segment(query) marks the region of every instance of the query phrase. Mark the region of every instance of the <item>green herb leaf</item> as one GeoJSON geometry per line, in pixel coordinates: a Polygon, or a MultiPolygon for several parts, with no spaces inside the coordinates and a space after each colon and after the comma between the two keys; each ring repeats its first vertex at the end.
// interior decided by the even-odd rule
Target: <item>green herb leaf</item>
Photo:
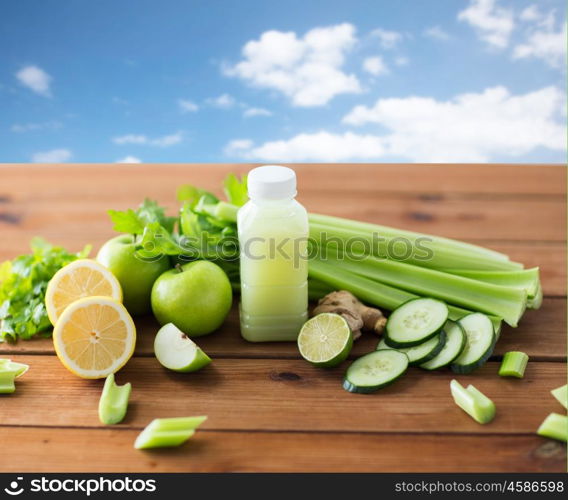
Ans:
{"type": "Polygon", "coordinates": [[[187,203],[193,207],[199,202],[201,198],[205,196],[209,202],[214,203],[220,201],[217,197],[211,193],[205,190],[196,187],[192,185],[181,185],[177,190],[177,197],[178,201],[187,203]]]}
{"type": "Polygon", "coordinates": [[[153,222],[146,225],[139,246],[138,255],[143,259],[151,259],[158,258],[164,255],[179,255],[184,252],[175,236],[163,226],[156,222],[153,222]]]}
{"type": "Polygon", "coordinates": [[[142,235],[146,225],[151,223],[156,222],[165,228],[168,232],[172,233],[177,218],[166,216],[164,207],[159,206],[157,202],[146,198],[143,203],[135,210],[130,209],[123,211],[109,210],[108,213],[111,219],[114,224],[113,229],[118,232],[138,235],[142,235]]]}
{"type": "Polygon", "coordinates": [[[124,211],[108,210],[108,213],[114,225],[113,229],[118,232],[133,234],[141,234],[144,229],[144,225],[134,210],[130,209],[124,211]]]}
{"type": "Polygon", "coordinates": [[[225,177],[223,185],[225,194],[229,203],[239,206],[243,205],[248,201],[247,184],[247,176],[243,175],[240,181],[235,174],[231,173],[225,177]]]}
{"type": "Polygon", "coordinates": [[[84,258],[89,254],[91,247],[87,246],[77,254],[73,254],[60,247],[54,246],[39,238],[34,238],[31,243],[32,254],[23,255],[0,264],[0,341],[14,341],[20,338],[27,339],[47,330],[51,327],[44,304],[45,292],[48,282],[59,269],[78,258],[84,258]]]}

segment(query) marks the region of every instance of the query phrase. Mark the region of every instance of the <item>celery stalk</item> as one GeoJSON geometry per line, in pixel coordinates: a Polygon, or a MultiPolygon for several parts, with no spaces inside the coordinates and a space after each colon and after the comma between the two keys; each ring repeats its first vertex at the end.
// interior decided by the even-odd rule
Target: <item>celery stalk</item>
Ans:
{"type": "Polygon", "coordinates": [[[401,236],[390,238],[380,233],[365,232],[358,229],[346,228],[320,224],[310,220],[310,237],[316,244],[320,252],[327,246],[335,246],[339,243],[353,255],[360,254],[371,254],[376,257],[402,261],[428,268],[462,268],[484,270],[511,270],[522,268],[521,264],[515,263],[462,249],[449,248],[433,239],[420,239],[401,236]],[[381,237],[377,239],[374,234],[381,237]]]}
{"type": "Polygon", "coordinates": [[[529,358],[528,354],[518,351],[512,351],[505,353],[499,371],[499,376],[510,377],[523,378],[524,374],[529,358]]]}
{"type": "Polygon", "coordinates": [[[551,390],[551,393],[556,400],[562,405],[566,408],[568,409],[568,385],[564,385],[553,390],[551,390]]]}
{"type": "Polygon", "coordinates": [[[540,308],[542,304],[543,300],[543,293],[541,285],[540,286],[540,282],[536,293],[534,297],[528,299],[527,304],[527,308],[529,309],[536,310],[540,308]]]}
{"type": "Polygon", "coordinates": [[[359,275],[424,296],[434,297],[469,309],[495,315],[501,317],[511,326],[517,326],[519,320],[522,316],[526,307],[526,292],[520,289],[496,285],[399,262],[369,256],[359,260],[336,257],[331,257],[333,251],[329,251],[327,261],[335,268],[341,268],[359,275]]]}
{"type": "Polygon", "coordinates": [[[444,272],[457,275],[464,277],[498,285],[526,289],[528,299],[535,297],[540,286],[539,271],[539,267],[535,268],[511,271],[487,271],[456,269],[443,269],[444,272]]]}
{"type": "Polygon", "coordinates": [[[216,218],[229,222],[236,222],[237,218],[237,212],[240,207],[223,201],[219,201],[219,202],[213,205],[203,205],[203,210],[210,215],[216,218]]]}
{"type": "Polygon", "coordinates": [[[419,238],[428,238],[436,248],[450,250],[458,253],[468,253],[475,254],[496,260],[506,261],[510,260],[507,255],[479,246],[452,239],[436,236],[369,223],[351,220],[343,218],[312,213],[308,215],[310,223],[319,224],[370,234],[377,233],[386,239],[403,239],[415,242],[419,238]]]}
{"type": "Polygon", "coordinates": [[[451,393],[455,403],[476,421],[481,424],[486,424],[493,420],[496,410],[494,403],[471,384],[466,389],[458,383],[454,378],[450,384],[451,393]]]}
{"type": "Polygon", "coordinates": [[[308,294],[309,300],[316,301],[320,299],[335,290],[332,287],[325,283],[311,278],[308,282],[308,294]]]}
{"type": "Polygon", "coordinates": [[[135,449],[144,449],[160,447],[175,447],[181,445],[195,433],[196,428],[200,426],[207,418],[206,416],[200,416],[198,417],[183,417],[175,418],[155,419],[143,430],[137,438],[134,445],[135,449]]]}
{"type": "Polygon", "coordinates": [[[108,425],[120,423],[124,418],[126,414],[129,399],[131,391],[131,384],[129,383],[119,387],[115,382],[114,374],[109,374],[106,379],[104,386],[99,402],[98,412],[101,423],[108,425]]]}
{"type": "Polygon", "coordinates": [[[568,440],[568,418],[566,415],[562,415],[555,413],[550,413],[545,419],[537,430],[537,434],[546,437],[565,442],[568,440]]]}
{"type": "MultiPolygon", "coordinates": [[[[375,306],[391,311],[410,299],[418,298],[418,295],[370,279],[347,271],[343,267],[339,267],[317,260],[310,260],[309,267],[309,276],[327,284],[337,290],[348,290],[363,301],[375,306]]],[[[473,311],[454,306],[448,304],[449,319],[456,321],[469,314],[473,311]]],[[[497,335],[500,330],[501,326],[501,318],[489,315],[497,335]]]]}
{"type": "MultiPolygon", "coordinates": [[[[342,218],[311,213],[309,217],[310,225],[314,227],[321,226],[326,226],[334,229],[341,233],[349,235],[370,236],[374,233],[378,234],[387,241],[399,240],[403,239],[415,245],[419,239],[426,239],[431,244],[430,248],[437,250],[442,258],[446,254],[454,256],[457,260],[458,265],[445,267],[462,267],[458,264],[464,264],[463,256],[470,255],[474,261],[476,256],[482,260],[503,262],[503,269],[513,269],[522,268],[521,264],[510,262],[508,256],[502,253],[479,246],[452,239],[405,230],[342,218]]],[[[230,222],[236,222],[236,216],[239,206],[221,201],[213,205],[204,204],[201,209],[216,218],[230,222]]],[[[497,264],[496,269],[502,269],[497,264]]],[[[480,269],[484,269],[483,265],[480,269]]]]}

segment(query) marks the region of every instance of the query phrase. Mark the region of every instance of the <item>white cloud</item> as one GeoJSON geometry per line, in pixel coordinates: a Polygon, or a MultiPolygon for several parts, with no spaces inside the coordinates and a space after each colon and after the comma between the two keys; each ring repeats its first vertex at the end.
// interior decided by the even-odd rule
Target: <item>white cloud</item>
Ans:
{"type": "Polygon", "coordinates": [[[565,20],[557,30],[555,29],[556,21],[554,10],[546,14],[541,13],[536,6],[532,5],[521,11],[521,19],[533,24],[527,28],[526,37],[523,43],[518,44],[513,51],[513,59],[537,58],[542,60],[552,67],[564,67],[566,56],[567,30],[565,20]]]}
{"type": "Polygon", "coordinates": [[[16,73],[16,77],[21,84],[38,94],[47,97],[51,97],[50,85],[52,77],[42,69],[34,65],[31,65],[24,67],[16,73]]]}
{"type": "Polygon", "coordinates": [[[72,152],[67,149],[54,149],[52,150],[34,153],[32,156],[32,162],[39,163],[64,163],[72,158],[72,152]]]}
{"type": "Polygon", "coordinates": [[[395,47],[402,41],[403,37],[402,33],[386,30],[378,28],[371,32],[371,36],[377,37],[382,48],[387,49],[391,49],[395,47]]]}
{"type": "Polygon", "coordinates": [[[121,136],[114,137],[112,140],[115,144],[121,145],[130,144],[147,145],[159,147],[168,147],[180,143],[183,139],[183,132],[181,131],[176,132],[176,133],[160,137],[150,138],[148,136],[140,134],[128,134],[121,136]]]}
{"type": "Polygon", "coordinates": [[[494,48],[504,48],[508,46],[510,36],[514,28],[514,23],[513,12],[509,9],[502,8],[497,6],[497,0],[470,0],[469,6],[458,14],[458,20],[466,22],[474,28],[481,39],[494,48]]]}
{"type": "Polygon", "coordinates": [[[384,148],[382,138],[371,135],[360,135],[349,132],[342,134],[336,134],[323,131],[313,133],[303,133],[286,140],[270,141],[256,147],[251,140],[231,141],[224,151],[228,154],[251,160],[274,161],[318,161],[339,162],[349,160],[374,160],[384,155],[384,148]]]}
{"type": "Polygon", "coordinates": [[[21,133],[42,130],[55,130],[60,128],[64,125],[61,122],[53,120],[55,121],[51,121],[35,123],[14,124],[10,128],[12,132],[21,133]]]}
{"type": "Polygon", "coordinates": [[[432,98],[418,97],[379,99],[373,107],[357,106],[342,119],[345,124],[359,126],[371,123],[379,125],[390,132],[379,137],[384,141],[386,151],[391,155],[427,162],[486,162],[497,156],[519,156],[540,147],[561,151],[566,149],[566,125],[559,117],[566,104],[565,94],[555,87],[548,87],[522,95],[512,95],[505,87],[500,86],[486,89],[483,93],[462,94],[448,101],[438,101],[432,98]]]}
{"type": "Polygon", "coordinates": [[[345,93],[358,93],[362,91],[359,81],[355,75],[345,73],[342,69],[346,55],[356,43],[355,28],[352,24],[345,23],[337,25],[312,29],[299,39],[295,32],[283,32],[274,30],[263,32],[259,39],[247,42],[242,49],[243,59],[233,66],[224,67],[225,75],[237,77],[256,87],[275,90],[289,98],[294,106],[303,107],[312,107],[325,105],[336,96],[345,93]]]}
{"type": "Polygon", "coordinates": [[[495,159],[514,158],[540,148],[558,151],[566,151],[566,126],[564,122],[566,98],[561,90],[555,87],[546,87],[527,94],[513,95],[503,86],[486,89],[480,93],[461,94],[447,101],[439,101],[432,98],[418,97],[379,99],[372,107],[356,106],[343,120],[347,125],[358,126],[376,124],[382,132],[374,133],[355,133],[351,131],[336,133],[323,130],[313,133],[301,133],[290,138],[255,144],[251,139],[236,139],[226,145],[225,154],[247,160],[272,161],[376,161],[382,158],[403,159],[420,162],[486,162],[495,159]]]}
{"type": "Polygon", "coordinates": [[[178,101],[178,105],[181,111],[185,113],[190,112],[196,112],[199,110],[199,106],[197,104],[190,100],[184,99],[179,99],[178,101]]]}
{"type": "Polygon", "coordinates": [[[408,65],[409,61],[408,57],[400,56],[396,58],[395,59],[395,64],[398,66],[404,66],[408,65]]]}
{"type": "Polygon", "coordinates": [[[147,144],[149,140],[147,136],[143,135],[131,134],[126,134],[128,135],[114,137],[112,140],[115,144],[121,145],[128,144],[147,144]]]}
{"type": "Polygon", "coordinates": [[[438,26],[432,26],[432,27],[425,29],[423,33],[425,37],[426,36],[437,40],[443,41],[446,41],[450,39],[450,35],[443,30],[438,26]]]}
{"type": "Polygon", "coordinates": [[[152,139],[149,142],[150,145],[160,147],[168,147],[180,143],[183,139],[183,132],[179,131],[176,133],[152,139]]]}
{"type": "Polygon", "coordinates": [[[383,60],[380,56],[370,57],[366,58],[363,62],[363,69],[372,75],[377,76],[390,73],[386,65],[383,60]]]}
{"type": "Polygon", "coordinates": [[[116,161],[116,163],[136,164],[143,162],[137,157],[131,155],[127,155],[127,156],[123,158],[116,161]]]}
{"type": "Polygon", "coordinates": [[[215,98],[210,98],[206,100],[206,103],[214,107],[221,109],[230,109],[236,104],[236,100],[230,95],[225,93],[215,98]]]}
{"type": "Polygon", "coordinates": [[[271,116],[272,112],[264,108],[250,107],[244,111],[243,116],[246,117],[267,116],[271,116]]]}
{"type": "Polygon", "coordinates": [[[534,21],[540,19],[541,15],[537,5],[533,4],[532,4],[521,11],[519,18],[524,21],[534,21]]]}
{"type": "Polygon", "coordinates": [[[234,155],[239,156],[243,154],[253,146],[253,141],[249,139],[234,139],[229,142],[224,149],[224,153],[229,156],[233,156],[234,155]]]}

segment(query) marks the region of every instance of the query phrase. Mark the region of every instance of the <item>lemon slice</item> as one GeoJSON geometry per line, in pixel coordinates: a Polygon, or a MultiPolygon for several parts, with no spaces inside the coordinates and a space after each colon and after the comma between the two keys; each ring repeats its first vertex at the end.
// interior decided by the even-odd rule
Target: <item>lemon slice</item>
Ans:
{"type": "Polygon", "coordinates": [[[120,303],[108,297],[94,297],[79,299],[67,307],[57,322],[53,332],[53,337],[56,354],[65,367],[79,377],[92,379],[99,378],[104,378],[120,369],[129,360],[133,353],[136,339],[136,331],[134,322],[124,306],[120,303]]]}
{"type": "Polygon", "coordinates": [[[106,296],[122,302],[122,292],[119,282],[112,272],[96,261],[88,259],[80,259],[70,263],[58,271],[48,283],[45,299],[47,313],[51,322],[54,326],[66,307],[80,298],[92,296],[106,296]]]}

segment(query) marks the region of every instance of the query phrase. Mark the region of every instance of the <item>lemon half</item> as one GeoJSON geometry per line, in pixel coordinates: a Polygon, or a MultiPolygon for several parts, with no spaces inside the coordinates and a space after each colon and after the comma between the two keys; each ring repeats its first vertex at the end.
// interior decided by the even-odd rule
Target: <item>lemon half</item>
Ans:
{"type": "Polygon", "coordinates": [[[134,322],[125,307],[120,303],[108,297],[95,296],[79,299],[67,307],[58,320],[53,332],[53,340],[57,356],[66,368],[79,377],[92,379],[103,378],[123,367],[133,354],[136,341],[136,331],[134,322]]]}
{"type": "Polygon", "coordinates": [[[45,303],[48,316],[52,324],[56,325],[58,319],[66,308],[80,298],[94,296],[106,296],[122,302],[122,291],[119,282],[112,272],[96,261],[89,259],[79,259],[65,266],[56,273],[49,282],[46,290],[45,303]]]}

